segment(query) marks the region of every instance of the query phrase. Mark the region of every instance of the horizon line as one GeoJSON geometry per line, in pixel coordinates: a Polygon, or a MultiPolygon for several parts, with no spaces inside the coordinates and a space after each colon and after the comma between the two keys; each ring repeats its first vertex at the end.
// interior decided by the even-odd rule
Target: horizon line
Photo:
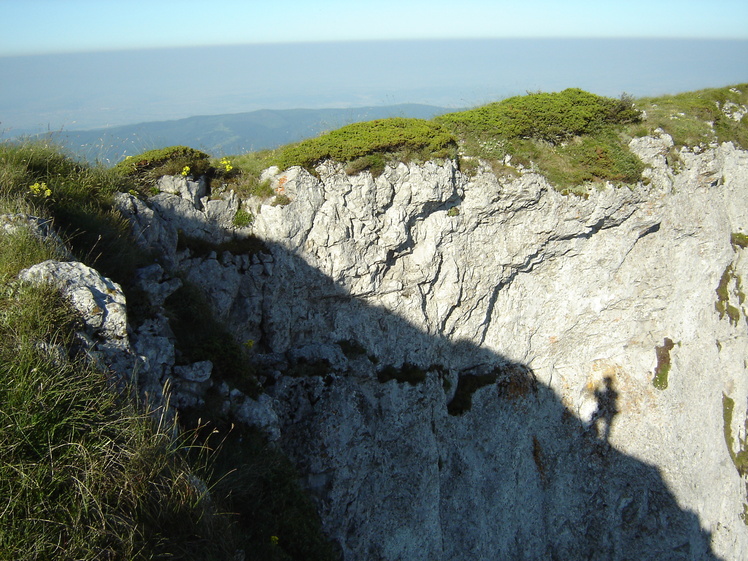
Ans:
{"type": "Polygon", "coordinates": [[[285,41],[240,42],[168,45],[107,47],[101,48],[74,48],[70,49],[5,52],[0,51],[0,58],[14,58],[90,54],[109,54],[135,52],[244,47],[263,47],[321,45],[384,43],[482,42],[489,41],[666,41],[681,42],[685,41],[700,42],[748,42],[748,37],[664,36],[646,35],[640,36],[630,35],[622,36],[550,36],[454,37],[365,39],[334,39],[285,41]]]}

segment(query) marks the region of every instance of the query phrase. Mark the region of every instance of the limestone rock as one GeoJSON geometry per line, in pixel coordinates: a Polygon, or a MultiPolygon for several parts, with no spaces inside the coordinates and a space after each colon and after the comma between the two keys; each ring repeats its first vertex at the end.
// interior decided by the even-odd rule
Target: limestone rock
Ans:
{"type": "Polygon", "coordinates": [[[189,382],[203,383],[208,381],[212,373],[213,365],[211,361],[200,361],[187,365],[174,367],[174,373],[179,377],[189,382]]]}
{"type": "Polygon", "coordinates": [[[267,437],[270,441],[277,441],[280,437],[280,429],[279,420],[272,405],[272,399],[266,394],[262,394],[255,400],[245,395],[237,389],[230,390],[230,409],[235,419],[240,422],[257,428],[264,432],[267,437]]]}
{"type": "Polygon", "coordinates": [[[201,209],[201,199],[207,194],[207,187],[203,178],[193,181],[191,178],[179,175],[175,176],[164,176],[159,179],[157,183],[158,190],[162,192],[177,195],[188,202],[197,209],[201,209]]]}
{"type": "Polygon", "coordinates": [[[79,262],[66,262],[49,260],[24,270],[19,275],[20,279],[28,282],[53,284],[60,288],[62,294],[70,300],[75,308],[81,313],[83,320],[91,335],[121,346],[124,350],[129,347],[127,332],[127,323],[125,297],[120,286],[109,279],[100,275],[97,271],[79,262]]]}
{"type": "MultiPolygon", "coordinates": [[[[172,259],[173,268],[203,288],[239,341],[252,341],[268,394],[256,401],[228,388],[227,408],[236,419],[263,427],[296,463],[315,499],[326,531],[339,543],[346,559],[625,559],[740,559],[748,557],[748,529],[742,520],[746,480],[735,459],[745,446],[745,422],[748,415],[748,310],[743,293],[748,264],[742,234],[748,234],[748,154],[729,144],[675,152],[671,138],[662,133],[630,142],[647,167],[647,185],[593,189],[587,197],[562,196],[540,175],[526,169],[516,177],[498,179],[483,166],[473,177],[461,174],[453,162],[391,165],[376,179],[366,172],[349,178],[337,163],[320,164],[317,178],[299,167],[264,175],[292,201],[286,206],[262,206],[251,228],[267,248],[252,255],[187,255],[172,259]]],[[[196,208],[176,220],[158,195],[150,200],[135,231],[173,232],[177,224],[207,233],[217,227],[224,238],[231,233],[196,208]]]]}
{"type": "Polygon", "coordinates": [[[169,277],[161,266],[157,264],[155,264],[139,269],[136,273],[136,286],[145,292],[148,296],[150,303],[154,306],[162,306],[167,298],[182,286],[182,282],[179,278],[169,277]]]}

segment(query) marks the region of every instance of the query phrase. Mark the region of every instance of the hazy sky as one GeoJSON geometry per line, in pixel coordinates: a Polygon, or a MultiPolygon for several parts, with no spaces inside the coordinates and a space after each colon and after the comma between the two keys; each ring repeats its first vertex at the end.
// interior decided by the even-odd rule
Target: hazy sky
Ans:
{"type": "Polygon", "coordinates": [[[748,0],[629,0],[614,2],[603,0],[195,0],[0,0],[0,56],[141,48],[290,42],[413,39],[548,37],[628,37],[748,39],[748,0]]]}
{"type": "Polygon", "coordinates": [[[123,124],[270,109],[351,107],[420,103],[456,108],[480,104],[531,91],[553,91],[576,86],[601,95],[655,95],[748,82],[748,0],[619,0],[357,0],[0,0],[0,137],[34,130],[87,129],[123,124]]]}

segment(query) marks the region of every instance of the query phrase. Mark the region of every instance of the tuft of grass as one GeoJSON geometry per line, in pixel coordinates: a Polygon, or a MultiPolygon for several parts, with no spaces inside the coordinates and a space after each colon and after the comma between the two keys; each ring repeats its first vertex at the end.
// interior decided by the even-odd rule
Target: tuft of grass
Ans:
{"type": "Polygon", "coordinates": [[[265,150],[231,157],[231,160],[235,174],[227,183],[227,187],[235,191],[242,198],[256,197],[267,199],[275,194],[269,180],[260,181],[262,172],[274,164],[281,149],[265,150]]]}
{"type": "Polygon", "coordinates": [[[335,561],[339,558],[330,542],[323,535],[320,529],[321,523],[311,500],[304,492],[299,483],[299,473],[277,447],[270,444],[258,433],[252,429],[239,430],[235,427],[224,436],[225,430],[211,436],[215,439],[222,439],[220,445],[208,445],[218,450],[215,461],[216,494],[226,497],[226,509],[242,513],[235,522],[235,532],[243,537],[246,560],[271,561],[335,561]]]}
{"type": "Polygon", "coordinates": [[[76,258],[97,269],[105,275],[126,286],[135,269],[152,260],[129,241],[129,224],[113,207],[113,194],[119,190],[127,190],[129,184],[111,169],[79,163],[67,155],[56,145],[44,141],[16,143],[0,143],[0,199],[13,202],[11,206],[25,206],[38,216],[53,220],[55,227],[70,247],[76,258]],[[44,183],[51,195],[39,197],[31,189],[33,185],[44,183]]]}
{"type": "Polygon", "coordinates": [[[241,228],[247,227],[251,225],[254,219],[254,217],[251,212],[248,211],[241,207],[237,211],[232,221],[234,226],[241,228]]]}
{"type": "Polygon", "coordinates": [[[741,278],[736,274],[732,263],[726,267],[721,277],[716,291],[717,299],[714,306],[722,320],[726,314],[733,327],[737,325],[740,319],[741,315],[740,309],[730,303],[730,286],[732,283],[740,305],[745,301],[745,295],[742,290],[741,278]]]}
{"type": "Polygon", "coordinates": [[[731,243],[734,247],[744,249],[748,246],[748,235],[741,233],[731,233],[731,243]]]}
{"type": "Polygon", "coordinates": [[[213,363],[213,376],[215,382],[226,381],[230,386],[238,389],[245,394],[255,398],[261,393],[261,387],[255,376],[255,372],[249,364],[247,349],[236,341],[228,330],[216,319],[204,294],[198,287],[188,282],[183,282],[183,286],[170,295],[164,303],[176,341],[178,363],[187,364],[200,361],[209,360],[213,363]]]}
{"type": "Polygon", "coordinates": [[[287,195],[283,194],[277,194],[274,198],[271,204],[271,206],[285,206],[291,203],[291,200],[287,195]]]}
{"type": "MultiPolygon", "coordinates": [[[[317,516],[298,483],[298,475],[278,450],[266,444],[241,447],[250,439],[245,435],[224,449],[204,437],[202,424],[187,426],[190,415],[182,415],[177,425],[163,423],[154,412],[143,412],[138,404],[112,391],[113,381],[78,355],[75,331],[81,328],[76,314],[55,289],[21,284],[15,278],[20,269],[50,258],[60,258],[59,248],[21,228],[10,234],[0,231],[0,506],[0,559],[122,560],[179,559],[232,560],[242,558],[281,560],[331,560],[336,558],[322,534],[317,516]]],[[[0,145],[0,210],[33,214],[65,226],[66,237],[78,257],[126,287],[136,259],[129,260],[136,245],[129,242],[127,225],[111,207],[112,192],[129,184],[116,173],[79,164],[45,142],[0,145]]],[[[167,303],[182,361],[211,359],[216,377],[252,396],[259,392],[243,352],[211,314],[203,295],[188,285],[167,303]]],[[[217,250],[256,251],[259,242],[250,239],[211,248],[217,250]]],[[[132,311],[134,291],[128,291],[128,308],[132,311]]]]}
{"type": "Polygon", "coordinates": [[[655,350],[656,352],[657,363],[654,374],[653,383],[654,387],[660,390],[665,390],[668,386],[668,375],[671,368],[671,361],[670,352],[674,347],[675,343],[671,339],[666,337],[662,346],[656,346],[655,350]]]}
{"type": "MultiPolygon", "coordinates": [[[[744,476],[748,475],[748,442],[744,439],[738,438],[738,445],[736,451],[735,440],[732,431],[732,422],[735,404],[734,400],[723,393],[723,419],[724,437],[730,456],[735,467],[740,475],[744,476]]],[[[748,430],[748,419],[745,426],[748,430]]]]}

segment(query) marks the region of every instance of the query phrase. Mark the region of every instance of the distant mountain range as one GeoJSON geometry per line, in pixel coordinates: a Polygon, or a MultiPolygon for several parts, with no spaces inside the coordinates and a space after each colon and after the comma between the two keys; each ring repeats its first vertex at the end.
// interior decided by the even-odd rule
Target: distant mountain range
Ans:
{"type": "Polygon", "coordinates": [[[276,147],[305,139],[350,123],[390,117],[408,117],[428,119],[455,110],[435,106],[416,104],[398,104],[400,105],[329,109],[262,110],[244,113],[207,116],[198,116],[177,120],[150,122],[92,130],[76,131],[60,131],[45,133],[44,137],[50,137],[71,152],[88,161],[112,166],[129,155],[135,155],[150,149],[174,145],[185,145],[202,150],[214,156],[231,155],[276,147]]]}

